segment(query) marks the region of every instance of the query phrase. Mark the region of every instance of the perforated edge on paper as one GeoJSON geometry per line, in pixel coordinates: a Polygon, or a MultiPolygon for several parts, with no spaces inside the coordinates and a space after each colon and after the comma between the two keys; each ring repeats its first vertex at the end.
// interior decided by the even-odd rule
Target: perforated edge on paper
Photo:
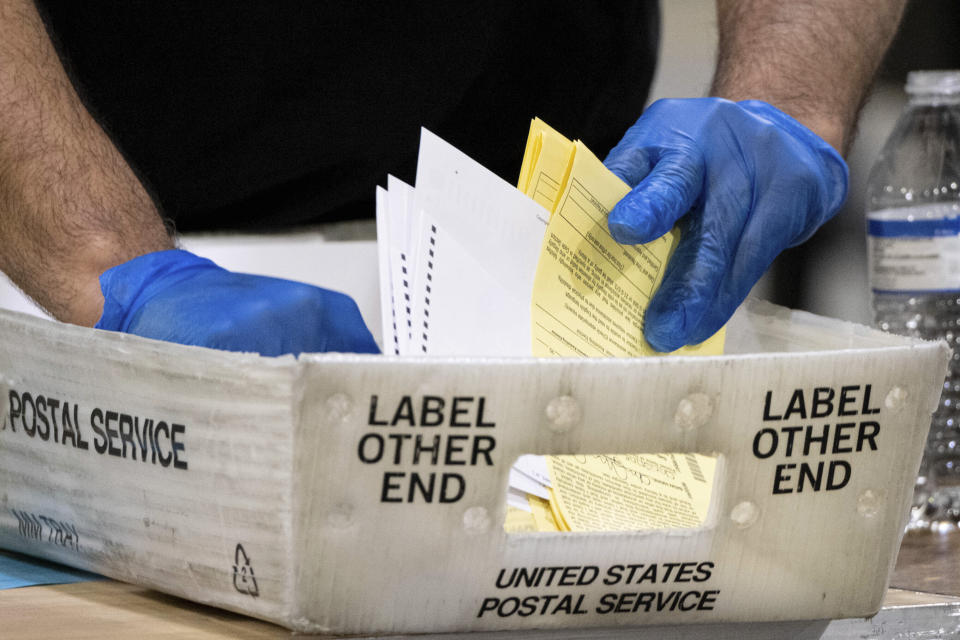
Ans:
{"type": "MultiPolygon", "coordinates": [[[[408,275],[407,261],[406,254],[402,252],[400,254],[404,303],[406,323],[406,329],[408,341],[412,335],[412,316],[410,290],[408,275]]],[[[399,355],[399,343],[397,346],[397,352],[399,355]]]]}
{"type": "Polygon", "coordinates": [[[432,224],[430,228],[429,245],[426,273],[426,280],[424,298],[422,332],[422,351],[425,355],[428,351],[429,335],[430,296],[432,292],[433,270],[433,263],[435,256],[437,226],[432,224]]]}

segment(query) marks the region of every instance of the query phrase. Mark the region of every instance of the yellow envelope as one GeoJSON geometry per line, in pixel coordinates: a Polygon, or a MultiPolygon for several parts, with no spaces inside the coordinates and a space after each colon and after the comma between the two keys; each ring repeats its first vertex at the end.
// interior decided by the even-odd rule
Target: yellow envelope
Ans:
{"type": "Polygon", "coordinates": [[[568,531],[616,531],[697,528],[703,526],[707,518],[716,467],[716,457],[697,454],[637,454],[633,455],[581,455],[545,456],[552,484],[550,504],[557,519],[562,519],[568,531]]]}
{"type": "MultiPolygon", "coordinates": [[[[534,283],[531,312],[534,356],[629,357],[659,355],[643,338],[644,316],[650,300],[662,281],[668,261],[679,240],[679,230],[675,228],[660,238],[643,245],[621,245],[612,238],[607,227],[608,211],[631,190],[579,141],[571,142],[536,118],[532,124],[520,180],[522,190],[551,211],[534,283]]],[[[672,353],[680,355],[713,355],[722,354],[725,334],[722,329],[703,343],[682,348],[672,353]]]]}

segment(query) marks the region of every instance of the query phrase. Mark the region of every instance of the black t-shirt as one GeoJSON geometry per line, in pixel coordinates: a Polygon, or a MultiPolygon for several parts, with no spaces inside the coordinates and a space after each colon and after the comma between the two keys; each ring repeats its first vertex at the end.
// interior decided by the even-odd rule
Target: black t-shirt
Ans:
{"type": "Polygon", "coordinates": [[[268,228],[373,215],[374,188],[390,172],[412,183],[414,177],[420,125],[430,129],[512,183],[517,177],[530,118],[538,115],[569,136],[581,138],[601,156],[641,113],[653,72],[658,38],[658,8],[655,1],[623,2],[544,1],[356,2],[207,0],[197,1],[117,0],[113,1],[37,0],[48,30],[83,100],[148,186],[166,216],[181,230],[268,228]]]}

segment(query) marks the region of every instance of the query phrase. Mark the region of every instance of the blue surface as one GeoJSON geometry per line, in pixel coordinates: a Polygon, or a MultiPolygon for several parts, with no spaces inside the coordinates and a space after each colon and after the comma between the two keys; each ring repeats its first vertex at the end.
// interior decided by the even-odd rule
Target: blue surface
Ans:
{"type": "Polygon", "coordinates": [[[872,219],[868,221],[868,232],[870,236],[879,237],[950,237],[960,235],[960,216],[932,219],[906,220],[884,220],[872,219]]]}
{"type": "Polygon", "coordinates": [[[102,576],[51,562],[8,551],[0,550],[0,590],[29,586],[49,584],[61,584],[103,579],[102,576]]]}

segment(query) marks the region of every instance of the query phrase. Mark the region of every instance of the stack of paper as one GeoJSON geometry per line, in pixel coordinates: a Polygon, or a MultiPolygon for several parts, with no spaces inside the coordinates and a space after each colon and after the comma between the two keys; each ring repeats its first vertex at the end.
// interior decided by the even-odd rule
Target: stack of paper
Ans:
{"type": "Polygon", "coordinates": [[[699,528],[707,520],[717,463],[717,457],[688,453],[674,454],[521,456],[510,471],[507,512],[504,528],[509,532],[584,531],[616,531],[699,528]]]}
{"type": "MultiPolygon", "coordinates": [[[[390,176],[387,189],[377,188],[377,218],[384,352],[399,355],[544,356],[632,357],[656,354],[643,338],[643,318],[651,296],[662,280],[667,262],[680,237],[676,229],[647,245],[619,245],[607,231],[606,214],[630,188],[611,172],[580,141],[572,142],[536,118],[532,123],[517,189],[426,130],[422,132],[415,189],[390,176]]],[[[723,329],[706,342],[674,352],[684,354],[722,354],[723,329]]]]}
{"type": "MultiPolygon", "coordinates": [[[[612,173],[579,141],[572,142],[536,118],[532,123],[517,189],[428,131],[422,131],[415,189],[390,176],[387,187],[376,192],[384,352],[399,355],[540,356],[640,356],[656,354],[642,338],[644,313],[680,235],[677,229],[646,245],[622,246],[607,232],[606,214],[630,188],[612,173]]],[[[699,527],[706,517],[716,460],[703,455],[523,456],[510,472],[509,511],[505,527],[510,531],[588,531],[699,527]]],[[[678,351],[687,354],[722,353],[723,331],[704,343],[678,351]]]]}
{"type": "MultiPolygon", "coordinates": [[[[533,354],[539,356],[633,357],[657,354],[643,338],[644,315],[651,297],[662,281],[668,261],[681,235],[676,228],[648,244],[631,246],[617,244],[607,229],[607,216],[614,205],[630,191],[630,187],[605,167],[581,141],[572,142],[538,119],[532,122],[518,187],[551,213],[532,290],[533,354]]],[[[678,350],[678,354],[722,354],[724,335],[723,329],[704,343],[678,350]]]]}
{"type": "Polygon", "coordinates": [[[531,348],[530,299],[548,213],[508,183],[428,131],[422,130],[415,189],[390,176],[387,189],[377,191],[377,225],[380,256],[381,302],[385,354],[406,355],[530,356],[531,348]]]}

